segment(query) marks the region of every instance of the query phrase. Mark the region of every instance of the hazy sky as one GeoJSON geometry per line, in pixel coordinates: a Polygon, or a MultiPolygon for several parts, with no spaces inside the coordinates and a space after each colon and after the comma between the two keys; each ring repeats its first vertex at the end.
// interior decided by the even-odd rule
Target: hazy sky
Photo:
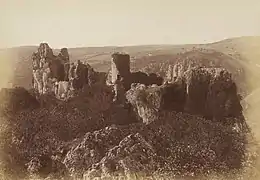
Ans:
{"type": "Polygon", "coordinates": [[[260,0],[0,0],[0,48],[7,47],[25,45],[36,45],[44,41],[49,43],[51,47],[56,48],[67,47],[90,46],[121,45],[150,44],[174,44],[211,42],[234,36],[260,35],[260,0]]]}

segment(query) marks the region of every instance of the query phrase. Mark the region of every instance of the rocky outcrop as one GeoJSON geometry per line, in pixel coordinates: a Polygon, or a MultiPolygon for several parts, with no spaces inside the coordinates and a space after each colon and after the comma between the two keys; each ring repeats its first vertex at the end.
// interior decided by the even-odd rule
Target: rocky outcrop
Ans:
{"type": "MultiPolygon", "coordinates": [[[[98,83],[102,83],[105,84],[105,78],[103,73],[97,72],[88,64],[84,64],[80,62],[80,66],[76,66],[73,70],[75,75],[74,79],[69,79],[70,61],[68,50],[67,48],[62,48],[57,56],[54,55],[52,50],[47,43],[41,43],[39,48],[37,52],[33,53],[32,57],[33,75],[32,79],[33,87],[39,94],[55,94],[57,98],[61,97],[63,95],[58,94],[59,84],[68,84],[64,89],[68,89],[68,92],[63,99],[67,99],[71,97],[75,94],[75,91],[82,90],[86,86],[98,83]],[[68,81],[71,81],[71,83],[68,83],[68,81]]],[[[118,58],[114,57],[116,63],[118,63],[118,58]]],[[[119,67],[120,69],[122,65],[119,63],[119,67]]],[[[116,69],[113,70],[116,71],[116,69]]],[[[125,70],[122,71],[125,72],[125,70]]]]}
{"type": "Polygon", "coordinates": [[[231,74],[226,70],[222,68],[193,68],[186,72],[187,96],[186,108],[186,112],[194,114],[202,115],[210,119],[215,119],[216,121],[220,121],[228,117],[237,118],[242,116],[242,107],[240,103],[240,99],[238,95],[236,85],[233,80],[231,74]]]}
{"type": "Polygon", "coordinates": [[[68,73],[70,64],[69,63],[69,56],[67,48],[62,48],[58,56],[54,55],[52,50],[47,43],[41,43],[39,47],[37,52],[34,52],[32,56],[33,72],[33,87],[39,94],[54,93],[54,86],[55,82],[64,81],[68,81],[68,73]]]}
{"type": "Polygon", "coordinates": [[[159,87],[150,87],[149,89],[149,93],[146,86],[142,84],[132,84],[132,88],[127,92],[126,97],[133,107],[134,111],[141,119],[142,123],[148,124],[158,119],[161,103],[162,92],[161,92],[159,87]]]}
{"type": "MultiPolygon", "coordinates": [[[[154,74],[148,75],[144,73],[129,73],[129,77],[136,75],[137,83],[139,76],[142,84],[135,84],[135,78],[130,79],[132,84],[130,90],[125,94],[131,106],[121,106],[111,103],[113,95],[110,87],[104,85],[104,74],[97,73],[97,81],[101,82],[86,88],[76,96],[64,102],[53,99],[54,103],[50,103],[47,95],[39,96],[40,108],[27,109],[22,106],[23,112],[5,114],[3,123],[1,125],[1,136],[0,151],[4,154],[0,165],[12,174],[22,174],[27,171],[31,174],[37,174],[45,177],[51,174],[60,178],[68,175],[85,176],[86,178],[136,175],[149,176],[171,173],[175,176],[194,175],[206,174],[210,172],[228,172],[241,169],[244,163],[247,143],[245,134],[233,128],[235,123],[246,124],[243,120],[240,104],[237,96],[236,87],[228,71],[218,68],[190,68],[185,72],[177,73],[176,79],[172,83],[161,85],[161,78],[154,74]]],[[[9,110],[13,105],[6,106],[9,110]]],[[[243,132],[245,126],[241,126],[243,132]]]]}
{"type": "Polygon", "coordinates": [[[83,176],[90,179],[98,177],[108,177],[122,175],[126,176],[135,173],[139,173],[147,175],[156,170],[158,165],[156,161],[156,153],[151,144],[150,145],[140,133],[130,134],[120,141],[118,145],[108,150],[105,156],[97,163],[92,165],[92,167],[83,176]]]}
{"type": "Polygon", "coordinates": [[[126,93],[127,100],[132,104],[137,115],[141,118],[143,123],[148,124],[158,119],[162,111],[173,111],[182,112],[184,111],[186,96],[186,88],[184,82],[180,80],[173,84],[158,86],[146,86],[142,84],[133,84],[131,89],[126,93]]]}
{"type": "Polygon", "coordinates": [[[169,113],[163,117],[164,121],[160,124],[150,124],[148,127],[141,124],[122,126],[113,126],[107,127],[101,130],[86,134],[84,138],[75,143],[71,149],[66,155],[64,163],[69,170],[75,174],[82,176],[83,172],[86,178],[115,177],[125,176],[137,174],[148,177],[154,174],[161,174],[170,172],[176,176],[186,174],[198,175],[202,173],[206,173],[212,171],[227,171],[241,167],[243,160],[244,148],[245,142],[240,134],[220,124],[214,123],[201,118],[183,113],[169,113]],[[225,138],[233,139],[226,148],[225,138]]]}
{"type": "Polygon", "coordinates": [[[38,52],[42,61],[47,61],[53,58],[54,55],[52,50],[48,44],[46,43],[41,43],[38,49],[38,52]]]}
{"type": "Polygon", "coordinates": [[[52,69],[51,69],[50,65],[56,58],[54,55],[52,50],[47,43],[41,43],[39,47],[37,52],[33,53],[32,57],[33,65],[33,86],[39,94],[45,94],[50,91],[53,87],[53,84],[51,79],[50,78],[52,69]]]}
{"type": "Polygon", "coordinates": [[[106,151],[111,148],[116,144],[118,144],[123,137],[126,136],[126,132],[125,132],[117,127],[112,126],[98,131],[94,131],[93,133],[87,133],[79,144],[75,144],[71,147],[69,152],[66,155],[64,161],[63,161],[65,165],[69,170],[72,173],[79,173],[83,174],[84,172],[85,171],[91,167],[91,165],[99,162],[105,154],[106,151]]]}
{"type": "Polygon", "coordinates": [[[140,174],[147,176],[169,172],[176,175],[206,173],[210,171],[227,171],[241,168],[244,159],[246,139],[244,135],[221,123],[212,121],[198,116],[176,111],[182,111],[184,105],[179,105],[183,101],[181,93],[186,92],[181,80],[171,85],[147,87],[140,85],[133,87],[129,92],[133,90],[131,103],[138,108],[144,105],[143,111],[137,113],[141,114],[141,118],[147,118],[146,123],[134,123],[135,116],[129,111],[123,107],[118,107],[111,104],[112,95],[109,87],[103,86],[93,87],[66,102],[61,102],[41,108],[16,113],[5,117],[6,121],[1,123],[1,151],[5,158],[2,162],[6,169],[12,167],[12,174],[19,174],[25,171],[38,174],[44,177],[50,174],[56,174],[57,178],[70,174],[88,177],[112,176],[140,174]],[[173,93],[175,100],[166,101],[173,93]],[[146,96],[140,96],[144,91],[146,96]],[[150,119],[149,115],[156,115],[150,119]]]}
{"type": "Polygon", "coordinates": [[[126,96],[128,100],[132,105],[141,119],[146,124],[158,119],[160,112],[167,111],[187,112],[188,113],[201,116],[216,122],[222,122],[228,124],[234,124],[235,122],[229,119],[241,119],[236,123],[244,124],[244,119],[242,113],[242,108],[239,97],[237,93],[236,86],[231,77],[230,73],[224,69],[218,68],[191,68],[190,70],[186,71],[184,75],[179,77],[171,84],[155,87],[148,87],[144,85],[133,85],[131,89],[128,91],[126,96]]]}

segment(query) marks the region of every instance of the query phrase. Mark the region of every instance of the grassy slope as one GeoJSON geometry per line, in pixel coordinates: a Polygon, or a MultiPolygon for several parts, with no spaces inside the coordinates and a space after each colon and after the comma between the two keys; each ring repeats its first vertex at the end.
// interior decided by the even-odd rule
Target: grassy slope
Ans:
{"type": "Polygon", "coordinates": [[[256,36],[258,37],[248,37],[229,39],[215,43],[211,44],[210,47],[233,57],[237,60],[238,63],[242,64],[245,69],[246,69],[247,75],[247,80],[250,85],[250,88],[254,89],[258,87],[259,87],[260,67],[260,37],[256,36]]]}

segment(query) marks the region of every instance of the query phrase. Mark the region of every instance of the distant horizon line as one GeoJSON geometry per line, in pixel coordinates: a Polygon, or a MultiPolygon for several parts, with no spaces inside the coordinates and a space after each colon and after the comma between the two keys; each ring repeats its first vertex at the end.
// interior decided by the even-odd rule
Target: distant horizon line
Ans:
{"type": "Polygon", "coordinates": [[[250,36],[237,36],[226,38],[225,38],[218,40],[205,43],[191,43],[175,44],[171,43],[161,44],[144,44],[126,45],[107,45],[101,46],[103,45],[97,46],[84,46],[68,47],[64,47],[56,48],[51,47],[51,45],[47,42],[43,41],[38,44],[39,45],[23,45],[10,47],[4,48],[0,48],[0,50],[11,49],[22,48],[37,47],[41,44],[40,43],[48,43],[51,48],[54,49],[68,48],[69,49],[86,48],[113,48],[128,47],[145,46],[173,46],[190,45],[203,45],[217,43],[227,40],[231,39],[246,38],[260,37],[260,34],[259,36],[255,36],[254,35],[250,36]]]}

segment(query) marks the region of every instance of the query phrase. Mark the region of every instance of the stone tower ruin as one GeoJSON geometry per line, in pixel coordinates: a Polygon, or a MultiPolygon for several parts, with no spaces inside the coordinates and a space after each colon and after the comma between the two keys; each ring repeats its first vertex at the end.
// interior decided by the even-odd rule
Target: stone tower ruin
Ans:
{"type": "Polygon", "coordinates": [[[114,53],[113,55],[112,53],[111,66],[111,80],[113,84],[116,81],[117,77],[117,75],[119,75],[125,79],[129,79],[127,78],[130,77],[131,72],[130,71],[130,56],[127,54],[118,53],[114,53]]]}

